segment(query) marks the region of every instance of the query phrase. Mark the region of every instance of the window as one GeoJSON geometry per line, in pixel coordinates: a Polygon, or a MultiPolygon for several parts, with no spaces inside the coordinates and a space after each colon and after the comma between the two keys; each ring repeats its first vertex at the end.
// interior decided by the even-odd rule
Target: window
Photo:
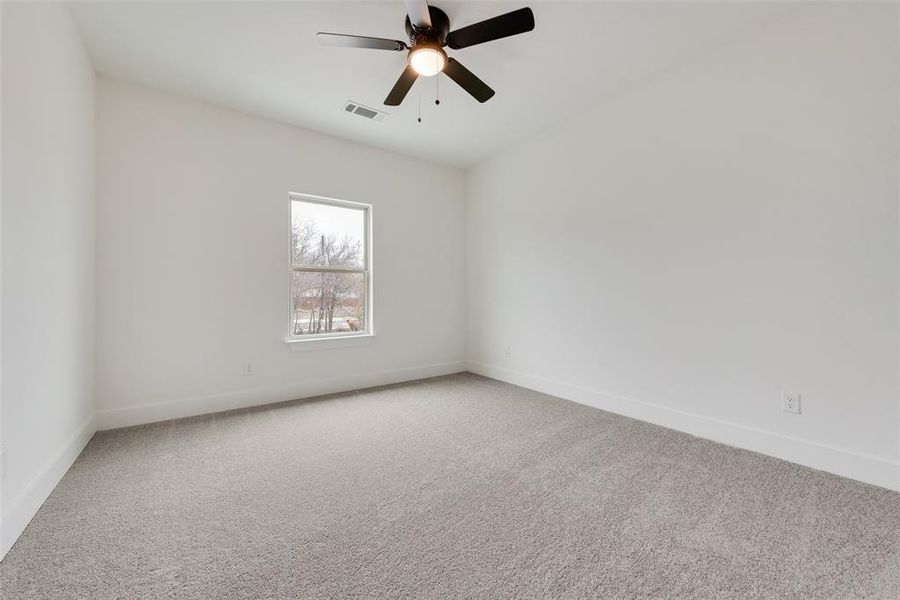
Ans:
{"type": "Polygon", "coordinates": [[[356,203],[295,194],[291,194],[290,314],[290,338],[294,340],[371,334],[372,322],[371,296],[370,206],[356,203]]]}

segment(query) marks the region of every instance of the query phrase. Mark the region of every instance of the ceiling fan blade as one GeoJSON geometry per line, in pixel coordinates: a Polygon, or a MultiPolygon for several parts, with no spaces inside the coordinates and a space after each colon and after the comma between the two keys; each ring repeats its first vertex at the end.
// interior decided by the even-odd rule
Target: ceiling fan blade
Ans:
{"type": "Polygon", "coordinates": [[[478,102],[483,103],[490,99],[496,92],[466,68],[452,57],[447,59],[447,63],[443,72],[477,100],[478,102]]]}
{"type": "Polygon", "coordinates": [[[403,41],[380,38],[334,33],[320,32],[316,34],[320,43],[327,46],[373,49],[400,51],[407,49],[406,45],[403,41]]]}
{"type": "Polygon", "coordinates": [[[407,66],[384,101],[384,104],[390,106],[399,106],[416,80],[418,76],[416,72],[411,66],[407,66]]]}
{"type": "Polygon", "coordinates": [[[424,29],[431,28],[432,25],[429,8],[426,0],[405,0],[405,2],[410,21],[416,29],[424,29]]]}
{"type": "Polygon", "coordinates": [[[533,30],[535,25],[533,13],[530,8],[524,8],[467,26],[449,33],[447,37],[447,45],[453,49],[459,49],[527,32],[533,30]]]}

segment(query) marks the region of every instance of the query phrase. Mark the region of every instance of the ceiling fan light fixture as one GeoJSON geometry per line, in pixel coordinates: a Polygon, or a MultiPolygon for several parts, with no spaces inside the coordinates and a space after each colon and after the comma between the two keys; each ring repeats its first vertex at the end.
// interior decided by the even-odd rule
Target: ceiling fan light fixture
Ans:
{"type": "Polygon", "coordinates": [[[409,56],[409,64],[415,72],[422,76],[430,77],[440,73],[446,65],[447,61],[447,57],[445,52],[440,47],[428,45],[418,45],[411,50],[409,56]]]}
{"type": "Polygon", "coordinates": [[[448,47],[454,50],[470,47],[532,31],[535,25],[533,10],[525,7],[451,31],[449,16],[438,7],[429,5],[427,0],[405,0],[407,10],[404,25],[410,44],[401,40],[324,32],[318,32],[317,37],[323,45],[402,52],[408,50],[407,64],[384,100],[385,106],[400,106],[419,76],[432,77],[442,72],[481,104],[494,96],[496,92],[453,57],[448,57],[443,48],[448,47]]]}

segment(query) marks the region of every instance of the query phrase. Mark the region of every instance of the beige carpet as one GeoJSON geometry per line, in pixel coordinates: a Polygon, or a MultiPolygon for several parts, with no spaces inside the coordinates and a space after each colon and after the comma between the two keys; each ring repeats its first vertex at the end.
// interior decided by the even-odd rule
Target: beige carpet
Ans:
{"type": "Polygon", "coordinates": [[[106,432],[95,437],[0,566],[2,598],[333,598],[337,597],[420,598],[795,598],[799,599],[900,598],[900,495],[467,374],[295,403],[106,432]]]}

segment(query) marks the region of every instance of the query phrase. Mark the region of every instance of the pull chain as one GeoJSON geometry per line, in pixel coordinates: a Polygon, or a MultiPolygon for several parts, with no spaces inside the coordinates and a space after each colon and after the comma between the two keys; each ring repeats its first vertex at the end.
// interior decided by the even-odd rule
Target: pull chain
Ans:
{"type": "Polygon", "coordinates": [[[418,116],[417,120],[419,124],[422,122],[421,113],[421,93],[420,91],[417,95],[418,109],[418,116]]]}
{"type": "Polygon", "coordinates": [[[439,105],[440,104],[439,93],[439,83],[440,73],[435,76],[436,87],[436,91],[435,93],[436,97],[435,101],[435,105],[439,105]]]}

